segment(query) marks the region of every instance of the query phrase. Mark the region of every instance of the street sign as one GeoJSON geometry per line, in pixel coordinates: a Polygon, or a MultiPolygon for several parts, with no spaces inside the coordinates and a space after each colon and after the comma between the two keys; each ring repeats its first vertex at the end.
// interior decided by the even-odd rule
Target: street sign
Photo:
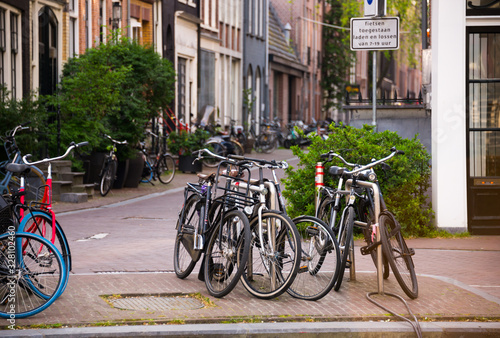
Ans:
{"type": "Polygon", "coordinates": [[[364,16],[378,16],[378,0],[364,0],[364,16]]]}
{"type": "Polygon", "coordinates": [[[386,17],[384,18],[351,18],[350,25],[350,29],[351,35],[350,39],[351,43],[351,50],[394,50],[399,48],[399,17],[386,17]]]}

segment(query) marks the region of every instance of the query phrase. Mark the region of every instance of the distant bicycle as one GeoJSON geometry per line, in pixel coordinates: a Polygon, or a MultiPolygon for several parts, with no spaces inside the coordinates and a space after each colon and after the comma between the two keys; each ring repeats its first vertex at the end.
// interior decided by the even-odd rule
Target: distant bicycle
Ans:
{"type": "MultiPolygon", "coordinates": [[[[170,183],[174,178],[176,169],[175,165],[175,161],[171,155],[165,152],[158,151],[156,154],[152,154],[152,156],[148,153],[144,142],[140,142],[140,150],[144,159],[144,166],[140,182],[145,183],[149,183],[153,184],[152,181],[158,179],[161,183],[166,184],[170,183]]],[[[159,136],[149,131],[146,133],[156,138],[159,138],[159,136]]]]}
{"type": "Polygon", "coordinates": [[[111,140],[113,144],[110,148],[110,153],[105,159],[101,170],[100,177],[100,182],[99,187],[101,196],[106,196],[110,190],[116,178],[117,167],[118,165],[118,160],[116,154],[117,149],[116,146],[118,144],[122,145],[127,144],[127,141],[120,141],[114,140],[110,135],[103,135],[107,138],[111,140]]]}

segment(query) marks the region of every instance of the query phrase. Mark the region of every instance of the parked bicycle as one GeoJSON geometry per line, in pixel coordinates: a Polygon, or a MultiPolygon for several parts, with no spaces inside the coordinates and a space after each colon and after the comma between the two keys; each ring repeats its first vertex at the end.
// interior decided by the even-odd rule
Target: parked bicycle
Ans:
{"type": "MultiPolygon", "coordinates": [[[[144,166],[141,178],[141,183],[149,183],[153,184],[152,180],[153,181],[158,179],[161,183],[166,184],[170,183],[174,179],[176,169],[175,165],[175,161],[171,155],[165,152],[158,151],[152,154],[148,154],[146,147],[145,142],[140,142],[140,146],[139,150],[141,151],[144,162],[144,166]]],[[[159,136],[149,131],[146,133],[157,139],[160,137],[159,136]]]]}
{"type": "Polygon", "coordinates": [[[261,122],[260,127],[260,132],[257,136],[255,129],[256,122],[252,119],[252,124],[249,130],[250,134],[254,140],[254,148],[257,152],[262,153],[270,153],[274,151],[278,146],[278,139],[277,135],[276,126],[270,123],[261,122]]]}
{"type": "Polygon", "coordinates": [[[114,140],[110,135],[103,135],[107,138],[113,143],[111,147],[109,153],[104,160],[102,168],[99,176],[100,180],[99,187],[101,196],[106,196],[111,189],[116,178],[116,174],[118,165],[118,159],[116,155],[117,149],[116,145],[122,145],[127,144],[127,141],[120,141],[114,140]]]}
{"type": "Polygon", "coordinates": [[[211,152],[217,155],[217,157],[214,157],[207,154],[203,157],[203,164],[208,167],[214,168],[218,166],[221,162],[221,158],[227,159],[228,155],[238,155],[242,156],[244,154],[244,150],[243,146],[238,139],[234,137],[233,138],[231,134],[227,135],[223,134],[219,134],[211,137],[206,141],[205,147],[211,149],[211,152]]]}
{"type": "Polygon", "coordinates": [[[412,257],[415,250],[408,248],[401,232],[401,228],[393,214],[388,211],[383,198],[378,180],[373,167],[387,161],[397,154],[405,154],[392,147],[390,156],[377,160],[373,160],[370,164],[362,165],[347,162],[343,157],[333,152],[320,155],[329,162],[334,158],[339,158],[345,165],[354,168],[350,171],[343,167],[333,166],[328,170],[330,174],[339,178],[338,188],[334,190],[330,189],[322,189],[326,192],[317,210],[319,217],[326,220],[332,229],[336,232],[341,252],[341,267],[337,281],[335,285],[335,291],[340,288],[346,266],[352,264],[353,258],[349,259],[350,248],[353,244],[353,229],[355,225],[362,228],[368,245],[362,249],[362,254],[371,254],[377,267],[381,269],[386,279],[388,275],[388,264],[404,292],[413,299],[418,297],[418,285],[412,257]],[[376,250],[381,244],[382,248],[381,261],[376,260],[376,250]],[[341,198],[346,196],[346,201],[341,214],[341,198]],[[376,241],[377,229],[377,222],[381,241],[376,241]]]}
{"type": "MultiPolygon", "coordinates": [[[[216,297],[222,297],[228,294],[237,284],[245,268],[249,256],[251,235],[249,222],[247,216],[241,209],[242,204],[248,206],[253,202],[247,198],[247,194],[234,192],[230,187],[231,182],[238,181],[238,177],[244,172],[250,176],[250,172],[246,164],[219,158],[221,160],[217,172],[209,175],[198,174],[199,184],[188,183],[184,195],[184,203],[176,226],[177,232],[174,248],[174,269],[178,278],[186,278],[192,271],[198,260],[203,256],[202,265],[198,277],[204,281],[210,294],[216,297]],[[217,192],[223,191],[222,195],[217,198],[217,192]],[[240,173],[235,176],[234,171],[240,173]]],[[[198,159],[202,159],[203,152],[209,156],[218,158],[216,154],[205,149],[198,153],[198,159]]]]}

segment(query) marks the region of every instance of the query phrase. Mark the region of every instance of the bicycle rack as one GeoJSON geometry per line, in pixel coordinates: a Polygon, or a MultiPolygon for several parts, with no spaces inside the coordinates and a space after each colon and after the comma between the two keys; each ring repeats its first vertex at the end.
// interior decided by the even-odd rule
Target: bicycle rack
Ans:
{"type": "MultiPolygon", "coordinates": [[[[357,181],[358,185],[369,188],[373,190],[375,209],[375,218],[378,222],[373,226],[376,226],[376,241],[379,242],[381,241],[381,237],[378,225],[379,216],[381,212],[380,207],[380,192],[378,187],[376,183],[369,182],[363,181],[357,181]]],[[[377,250],[377,274],[378,294],[384,294],[383,279],[382,249],[380,245],[377,250]]],[[[352,250],[351,254],[351,261],[350,276],[351,280],[355,280],[355,274],[354,253],[353,246],[351,246],[352,250]]],[[[350,179],[345,182],[345,190],[350,190],[352,183],[352,179],[350,179]]]]}

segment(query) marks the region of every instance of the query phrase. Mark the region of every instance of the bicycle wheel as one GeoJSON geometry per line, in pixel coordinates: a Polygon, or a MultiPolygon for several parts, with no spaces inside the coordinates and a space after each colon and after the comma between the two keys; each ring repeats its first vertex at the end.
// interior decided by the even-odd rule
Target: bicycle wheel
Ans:
{"type": "Polygon", "coordinates": [[[176,224],[177,232],[174,247],[174,270],[178,278],[183,279],[189,276],[201,254],[201,251],[194,252],[194,229],[199,226],[200,218],[200,210],[202,205],[201,198],[197,195],[191,195],[187,200],[185,204],[184,209],[176,224]]]}
{"type": "Polygon", "coordinates": [[[400,227],[393,215],[383,212],[379,218],[379,226],[381,234],[383,250],[395,277],[403,290],[407,296],[413,299],[418,298],[418,284],[412,257],[413,251],[409,250],[403,237],[400,231],[400,227]]]}
{"type": "Polygon", "coordinates": [[[308,300],[318,300],[325,296],[334,286],[339,271],[340,263],[340,254],[337,242],[333,233],[324,222],[315,217],[309,216],[300,216],[293,220],[299,232],[301,241],[301,261],[299,269],[294,281],[287,291],[292,296],[296,298],[308,300]]]}
{"type": "MultiPolygon", "coordinates": [[[[68,277],[72,267],[72,261],[69,243],[63,230],[59,223],[58,223],[56,219],[54,232],[53,227],[52,216],[44,210],[34,210],[24,215],[19,228],[23,231],[39,235],[52,243],[57,248],[63,259],[68,277]]],[[[67,279],[62,291],[66,288],[68,279],[67,279]]]]}
{"type": "Polygon", "coordinates": [[[243,156],[244,154],[244,150],[242,144],[241,145],[238,141],[232,140],[230,141],[234,148],[234,154],[236,155],[243,156]]]}
{"type": "Polygon", "coordinates": [[[345,270],[348,261],[349,255],[349,251],[350,247],[353,237],[354,213],[355,213],[353,207],[349,206],[345,209],[342,224],[342,229],[340,234],[338,243],[340,252],[341,263],[340,264],[339,274],[334,287],[335,291],[339,290],[342,283],[345,270]]]}
{"type": "Polygon", "coordinates": [[[213,296],[219,298],[223,297],[229,293],[237,284],[246,266],[250,249],[250,240],[251,234],[249,222],[247,216],[240,210],[232,210],[224,214],[222,221],[217,223],[214,228],[210,239],[206,248],[204,263],[204,279],[208,292],[213,296]]]}
{"type": "MultiPolygon", "coordinates": [[[[210,149],[214,154],[225,157],[226,155],[226,150],[224,146],[218,141],[217,140],[213,140],[206,143],[206,148],[210,149]]],[[[219,165],[220,161],[219,159],[213,157],[205,156],[204,156],[203,160],[203,164],[208,167],[213,168],[217,167],[219,165]]]]}
{"type": "Polygon", "coordinates": [[[274,134],[262,133],[259,137],[259,143],[263,153],[270,153],[274,151],[277,147],[277,140],[274,134]]]}
{"type": "MultiPolygon", "coordinates": [[[[27,204],[30,202],[46,202],[43,200],[45,188],[43,188],[46,184],[46,179],[41,170],[34,166],[31,166],[30,171],[25,180],[25,203],[27,204]]],[[[16,176],[12,176],[8,184],[9,193],[18,192],[20,185],[20,178],[16,176]]]]}
{"type": "Polygon", "coordinates": [[[273,211],[263,211],[261,217],[263,228],[262,236],[263,240],[262,245],[259,236],[259,220],[257,216],[251,220],[250,225],[252,232],[252,239],[250,247],[250,256],[249,256],[246,269],[242,276],[242,283],[248,292],[258,298],[265,299],[270,299],[278,296],[285,292],[292,283],[297,273],[300,263],[301,253],[299,234],[292,220],[287,216],[279,212],[273,211]]]}
{"type": "Polygon", "coordinates": [[[145,161],[144,164],[142,175],[140,182],[143,183],[150,183],[153,178],[154,173],[150,163],[148,162],[150,161],[145,161]]]}
{"type": "Polygon", "coordinates": [[[160,158],[158,163],[156,167],[156,173],[161,183],[166,184],[170,183],[173,179],[174,178],[176,169],[175,164],[173,157],[167,154],[163,154],[160,158]]]}
{"type": "Polygon", "coordinates": [[[114,161],[109,161],[103,170],[100,182],[100,193],[103,197],[107,195],[109,191],[110,191],[115,179],[116,171],[116,162],[114,161]]]}
{"type": "Polygon", "coordinates": [[[65,266],[61,256],[55,247],[45,239],[30,233],[19,233],[11,234],[7,233],[0,236],[0,318],[25,318],[38,313],[50,306],[60,294],[63,286],[67,278],[65,266]]]}

